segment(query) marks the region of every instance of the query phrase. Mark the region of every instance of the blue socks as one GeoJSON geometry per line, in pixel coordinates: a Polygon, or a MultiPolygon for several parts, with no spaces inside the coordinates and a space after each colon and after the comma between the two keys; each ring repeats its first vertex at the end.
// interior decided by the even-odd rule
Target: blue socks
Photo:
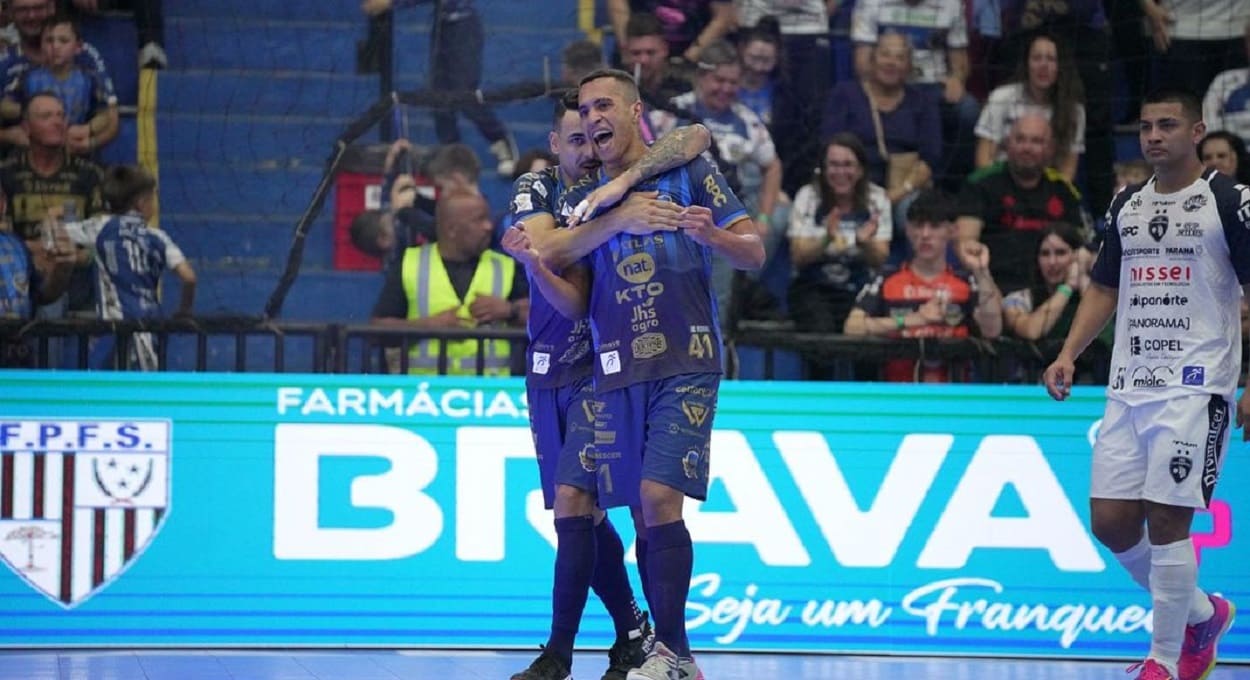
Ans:
{"type": "Polygon", "coordinates": [[[571,664],[574,642],[588,597],[596,562],[596,533],[592,516],[555,518],[555,527],[557,535],[557,550],[555,564],[552,605],[552,625],[547,650],[571,664]]]}
{"type": "Polygon", "coordinates": [[[595,527],[594,532],[596,538],[597,554],[591,586],[607,610],[613,621],[617,639],[628,640],[630,632],[640,628],[643,616],[636,603],[624,564],[624,547],[619,535],[607,516],[603,521],[595,527]]]}
{"type": "Polygon", "coordinates": [[[679,656],[687,657],[691,654],[685,626],[684,616],[693,568],[693,550],[690,535],[682,519],[671,523],[648,528],[648,557],[649,577],[648,600],[654,617],[656,638],[679,656]]]}

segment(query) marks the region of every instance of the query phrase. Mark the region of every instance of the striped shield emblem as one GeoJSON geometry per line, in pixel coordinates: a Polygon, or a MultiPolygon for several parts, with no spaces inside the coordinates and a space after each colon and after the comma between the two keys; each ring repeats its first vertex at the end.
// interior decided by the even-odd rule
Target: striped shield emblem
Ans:
{"type": "Polygon", "coordinates": [[[157,534],[170,508],[171,424],[166,421],[0,419],[0,560],[33,588],[67,609],[83,602],[121,575],[141,554],[157,534]]]}

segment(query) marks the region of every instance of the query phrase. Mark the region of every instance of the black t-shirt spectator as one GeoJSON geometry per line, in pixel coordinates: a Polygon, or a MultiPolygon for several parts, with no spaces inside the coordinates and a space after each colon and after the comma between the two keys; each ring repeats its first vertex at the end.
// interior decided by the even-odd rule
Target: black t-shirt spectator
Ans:
{"type": "Polygon", "coordinates": [[[971,175],[959,197],[959,216],[976,218],[982,221],[980,240],[989,248],[991,273],[1000,289],[1008,291],[1029,287],[1031,273],[1036,267],[1034,260],[1037,248],[1037,235],[1050,222],[1061,221],[1080,227],[1084,224],[1078,191],[1054,169],[1047,169],[1036,188],[1028,189],[1018,186],[1008,171],[1006,162],[999,162],[971,175]]]}

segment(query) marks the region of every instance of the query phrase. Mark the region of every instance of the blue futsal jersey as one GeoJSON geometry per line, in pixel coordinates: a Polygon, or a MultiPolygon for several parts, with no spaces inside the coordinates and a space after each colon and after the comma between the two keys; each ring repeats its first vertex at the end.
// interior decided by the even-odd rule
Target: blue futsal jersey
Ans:
{"type": "MultiPolygon", "coordinates": [[[[710,283],[711,251],[680,230],[635,236],[627,234],[616,235],[587,256],[592,277],[589,313],[595,352],[595,386],[598,393],[681,374],[721,372],[721,337],[715,299],[710,283]]],[[[699,205],[711,209],[714,224],[723,229],[747,214],[745,209],[714,165],[698,157],[691,162],[639,183],[632,191],[658,193],[658,197],[685,206],[699,205]]],[[[558,202],[559,215],[567,217],[579,202],[608,179],[602,172],[572,187],[558,202]]]]}
{"type": "MultiPolygon", "coordinates": [[[[531,388],[554,388],[570,384],[577,379],[589,376],[590,332],[586,319],[571,321],[554,308],[533,282],[529,270],[530,282],[530,307],[528,323],[529,346],[527,350],[526,383],[531,388]]],[[[513,187],[513,199],[510,207],[512,225],[536,214],[554,215],[553,207],[558,196],[565,190],[557,167],[549,167],[540,171],[527,173],[517,179],[513,187]]]]}
{"type": "Polygon", "coordinates": [[[165,232],[148,227],[142,217],[134,212],[123,215],[102,216],[87,223],[84,227],[88,234],[93,235],[99,266],[98,282],[100,294],[98,300],[100,319],[135,319],[161,317],[161,310],[157,292],[160,279],[165,271],[174,269],[185,261],[184,255],[165,232]]]}
{"type": "MultiPolygon", "coordinates": [[[[106,100],[110,103],[117,103],[116,91],[99,51],[90,42],[82,42],[82,49],[75,57],[73,61],[76,68],[98,76],[105,93],[106,100]]],[[[6,89],[25,71],[35,67],[34,63],[24,56],[20,43],[10,47],[0,55],[0,73],[6,89]]],[[[31,94],[38,93],[34,90],[31,94]]]]}
{"type": "Polygon", "coordinates": [[[18,75],[10,84],[6,95],[23,105],[35,95],[44,92],[53,92],[63,102],[67,125],[78,125],[86,123],[96,114],[116,102],[105,82],[106,76],[98,72],[79,67],[72,68],[63,80],[44,67],[33,66],[18,75]]]}

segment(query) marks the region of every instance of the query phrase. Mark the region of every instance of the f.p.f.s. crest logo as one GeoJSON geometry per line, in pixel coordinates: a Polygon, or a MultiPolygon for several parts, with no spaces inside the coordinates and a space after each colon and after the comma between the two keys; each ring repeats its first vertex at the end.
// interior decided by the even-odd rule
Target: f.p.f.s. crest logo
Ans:
{"type": "Polygon", "coordinates": [[[83,602],[120,576],[142,553],[162,527],[170,506],[171,424],[167,421],[0,419],[0,560],[34,589],[67,609],[83,602]]]}

